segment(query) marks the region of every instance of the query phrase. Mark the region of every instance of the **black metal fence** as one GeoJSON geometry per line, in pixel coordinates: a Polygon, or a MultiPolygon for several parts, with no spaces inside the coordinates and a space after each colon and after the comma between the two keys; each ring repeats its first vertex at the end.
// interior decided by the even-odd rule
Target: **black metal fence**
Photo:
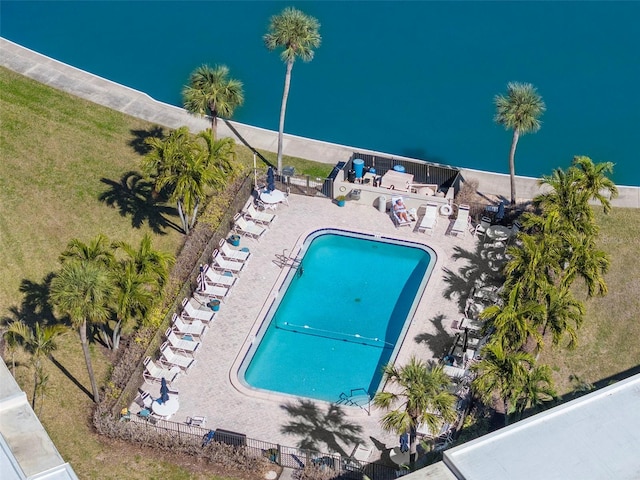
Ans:
{"type": "Polygon", "coordinates": [[[456,168],[444,165],[427,162],[414,161],[373,155],[354,152],[349,160],[344,167],[347,171],[353,168],[353,159],[360,159],[364,161],[364,168],[374,168],[377,175],[383,175],[388,171],[399,165],[403,166],[405,173],[413,174],[415,183],[424,184],[434,184],[438,185],[440,191],[446,193],[449,187],[458,188],[460,180],[460,171],[456,168]]]}
{"type": "Polygon", "coordinates": [[[363,462],[351,457],[346,457],[336,454],[329,454],[314,450],[280,445],[280,444],[254,439],[240,433],[220,429],[216,430],[192,426],[181,423],[156,419],[152,417],[148,420],[133,416],[130,421],[138,428],[160,432],[169,432],[179,438],[181,442],[204,446],[210,442],[224,443],[238,448],[242,448],[247,456],[256,458],[264,457],[273,463],[282,467],[297,469],[313,466],[332,472],[329,477],[359,480],[366,476],[373,480],[390,480],[396,478],[397,467],[393,467],[380,463],[371,463],[363,462]]]}

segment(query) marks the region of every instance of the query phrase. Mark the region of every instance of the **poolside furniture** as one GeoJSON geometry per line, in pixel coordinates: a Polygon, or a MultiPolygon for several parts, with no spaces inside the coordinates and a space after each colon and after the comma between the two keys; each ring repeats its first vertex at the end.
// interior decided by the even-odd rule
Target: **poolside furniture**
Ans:
{"type": "Polygon", "coordinates": [[[252,221],[248,221],[239,213],[234,216],[234,225],[233,230],[237,233],[246,236],[258,239],[264,235],[268,228],[258,225],[252,221]]]}
{"type": "Polygon", "coordinates": [[[228,287],[230,287],[234,285],[238,277],[235,277],[232,272],[227,271],[221,274],[213,270],[208,264],[203,267],[203,273],[205,277],[206,282],[212,285],[218,285],[228,287]]]}
{"type": "Polygon", "coordinates": [[[148,392],[141,389],[138,389],[138,394],[134,402],[142,408],[146,408],[148,409],[150,408],[153,401],[154,400],[148,392]]]}
{"type": "Polygon", "coordinates": [[[407,226],[411,227],[411,221],[409,220],[409,216],[408,212],[406,208],[396,209],[397,203],[400,200],[404,205],[404,199],[400,196],[391,196],[391,207],[390,211],[391,217],[396,227],[407,226]],[[404,220],[399,214],[399,213],[404,211],[406,214],[408,220],[404,220]]]}
{"type": "Polygon", "coordinates": [[[362,462],[367,462],[373,452],[373,447],[368,447],[362,444],[357,444],[352,453],[350,457],[362,462]]]}
{"type": "Polygon", "coordinates": [[[470,213],[470,206],[462,204],[458,206],[458,212],[457,217],[451,230],[451,234],[455,234],[457,236],[461,233],[463,237],[469,228],[470,220],[469,211],[470,213]]]}
{"type": "Polygon", "coordinates": [[[486,233],[486,237],[487,237],[496,242],[501,242],[506,241],[511,236],[512,230],[504,226],[500,225],[494,225],[487,228],[486,233]]]}
{"type": "Polygon", "coordinates": [[[232,249],[224,238],[219,241],[219,250],[221,255],[225,258],[230,260],[234,260],[244,262],[248,260],[251,255],[248,249],[242,250],[238,250],[232,249]]]}
{"type": "Polygon", "coordinates": [[[178,411],[179,407],[179,400],[177,396],[174,396],[165,401],[160,401],[160,399],[156,399],[152,404],[151,409],[153,415],[159,418],[166,420],[170,419],[172,415],[178,411]]]}
{"type": "Polygon", "coordinates": [[[480,223],[477,224],[474,231],[474,235],[482,234],[485,235],[487,230],[491,225],[491,220],[489,217],[483,216],[482,215],[480,223]]]}
{"type": "Polygon", "coordinates": [[[181,317],[174,313],[173,315],[171,328],[180,336],[185,335],[189,335],[194,338],[199,339],[203,338],[207,330],[207,325],[197,320],[191,323],[185,323],[181,317]]]}
{"type": "Polygon", "coordinates": [[[183,309],[181,313],[182,318],[186,321],[191,322],[196,321],[207,322],[207,323],[213,320],[215,313],[211,309],[203,310],[195,307],[190,303],[189,299],[185,297],[182,302],[183,309]]]}
{"type": "Polygon", "coordinates": [[[158,362],[160,364],[170,368],[174,366],[178,366],[185,374],[194,364],[196,359],[182,355],[181,355],[172,349],[172,348],[168,342],[164,342],[160,349],[161,353],[161,357],[158,362]]]}
{"type": "Polygon", "coordinates": [[[190,426],[200,427],[204,427],[206,423],[206,417],[204,416],[194,416],[192,417],[188,416],[185,423],[190,426]]]}
{"type": "Polygon", "coordinates": [[[275,189],[271,190],[262,190],[259,195],[259,199],[266,205],[272,205],[274,206],[280,203],[288,203],[285,193],[279,190],[275,189]]]}
{"type": "Polygon", "coordinates": [[[215,249],[212,254],[212,262],[211,267],[215,270],[225,272],[223,271],[227,271],[238,274],[244,267],[245,263],[233,260],[229,260],[224,258],[221,254],[218,249],[215,249]]]}
{"type": "Polygon", "coordinates": [[[187,336],[180,338],[176,335],[174,331],[169,327],[165,333],[165,336],[173,349],[184,354],[188,354],[192,357],[194,356],[196,351],[200,345],[200,342],[193,340],[189,340],[187,336]]]}
{"type": "Polygon", "coordinates": [[[270,225],[275,219],[276,215],[271,213],[263,212],[258,211],[252,203],[250,203],[247,208],[244,215],[249,217],[248,220],[252,220],[253,222],[262,224],[266,225],[270,225]]]}
{"type": "Polygon", "coordinates": [[[434,230],[437,223],[438,209],[438,205],[432,202],[426,204],[425,213],[418,227],[418,231],[424,233],[428,232],[432,234],[434,230]]]}
{"type": "Polygon", "coordinates": [[[180,368],[176,366],[169,368],[169,369],[161,367],[155,364],[149,355],[144,361],[145,370],[143,374],[144,381],[151,384],[160,383],[163,378],[169,383],[174,382],[181,372],[180,368]]]}
{"type": "Polygon", "coordinates": [[[221,286],[217,285],[213,285],[206,283],[204,290],[197,290],[197,294],[198,293],[207,297],[210,299],[217,299],[221,300],[227,297],[230,291],[228,287],[221,286]]]}

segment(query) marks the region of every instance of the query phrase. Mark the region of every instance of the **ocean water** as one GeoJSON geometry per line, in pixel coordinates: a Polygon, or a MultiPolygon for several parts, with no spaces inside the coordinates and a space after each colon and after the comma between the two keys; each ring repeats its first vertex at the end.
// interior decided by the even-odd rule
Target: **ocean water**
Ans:
{"type": "Polygon", "coordinates": [[[494,123],[493,96],[504,91],[509,80],[534,83],[547,105],[540,132],[521,137],[516,157],[516,173],[535,177],[569,165],[574,155],[588,155],[595,161],[615,162],[614,181],[624,185],[640,185],[639,129],[640,125],[640,2],[537,2],[303,1],[298,3],[262,1],[1,1],[0,6],[0,36],[64,62],[144,92],[161,101],[181,106],[180,92],[192,70],[203,63],[228,65],[234,78],[244,81],[246,102],[234,115],[234,120],[277,131],[285,68],[277,53],[266,50],[262,40],[270,17],[291,4],[320,20],[323,41],[313,61],[295,63],[284,131],[295,135],[458,166],[507,173],[511,133],[494,123]]]}

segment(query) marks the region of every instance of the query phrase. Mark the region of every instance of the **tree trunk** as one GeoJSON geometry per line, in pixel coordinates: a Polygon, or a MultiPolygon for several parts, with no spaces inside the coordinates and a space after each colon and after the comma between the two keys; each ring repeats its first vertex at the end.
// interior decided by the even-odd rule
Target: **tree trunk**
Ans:
{"type": "Polygon", "coordinates": [[[121,335],[120,333],[121,331],[122,320],[120,319],[119,318],[114,328],[112,335],[112,348],[114,351],[119,349],[119,343],[121,335]]]}
{"type": "Polygon", "coordinates": [[[410,430],[410,456],[409,458],[410,470],[413,471],[415,470],[415,465],[417,458],[417,439],[416,430],[413,426],[410,430]]]}
{"type": "Polygon", "coordinates": [[[179,216],[180,219],[182,224],[184,233],[187,234],[189,233],[189,228],[185,213],[184,212],[181,201],[177,201],[177,208],[179,216]]]}
{"type": "Polygon", "coordinates": [[[32,400],[32,409],[35,411],[36,398],[37,396],[39,381],[39,361],[36,361],[34,365],[34,388],[32,400]]]}
{"type": "Polygon", "coordinates": [[[94,402],[99,403],[100,398],[98,389],[93,369],[88,345],[87,334],[87,323],[85,318],[82,324],[79,328],[79,333],[86,364],[91,384],[94,402]]]}
{"type": "Polygon", "coordinates": [[[517,128],[514,130],[510,152],[509,157],[510,177],[511,199],[511,206],[515,206],[516,202],[516,197],[515,174],[515,154],[520,132],[517,128]]]}
{"type": "Polygon", "coordinates": [[[199,202],[196,202],[196,205],[195,205],[190,224],[190,228],[192,228],[194,227],[198,209],[199,207],[199,202]]]}
{"type": "Polygon", "coordinates": [[[211,114],[211,123],[212,137],[215,141],[215,139],[217,135],[217,109],[215,101],[214,103],[210,104],[209,107],[211,114]]]}
{"type": "Polygon", "coordinates": [[[281,107],[279,127],[277,162],[277,173],[280,174],[282,170],[283,138],[286,109],[286,108],[290,85],[291,77],[291,73],[293,65],[293,60],[289,60],[287,64],[285,79],[284,89],[281,107]]]}

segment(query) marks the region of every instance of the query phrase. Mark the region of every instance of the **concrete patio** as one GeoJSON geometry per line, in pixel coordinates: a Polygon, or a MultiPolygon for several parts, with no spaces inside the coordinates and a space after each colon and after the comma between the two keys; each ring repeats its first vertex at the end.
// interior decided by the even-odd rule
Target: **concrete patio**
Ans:
{"type": "MultiPolygon", "coordinates": [[[[284,425],[305,419],[291,417],[282,406],[286,404],[298,405],[296,398],[266,394],[248,394],[235,388],[231,380],[238,374],[234,365],[244,344],[249,341],[251,329],[262,320],[260,313],[281,271],[275,260],[286,249],[292,249],[302,234],[312,229],[327,227],[349,228],[419,241],[431,247],[438,255],[432,274],[398,354],[397,363],[402,366],[413,354],[424,360],[442,356],[442,352],[432,352],[424,339],[439,332],[434,319],[441,316],[441,325],[453,337],[451,323],[462,315],[456,298],[444,299],[444,292],[448,285],[445,281],[443,267],[455,271],[466,264],[464,260],[456,262],[450,259],[456,246],[474,252],[477,240],[469,230],[463,238],[445,235],[452,221],[440,216],[433,236],[416,232],[416,221],[412,228],[396,229],[388,213],[382,213],[372,206],[349,202],[342,209],[328,199],[293,195],[290,199],[290,206],[282,205],[277,209],[277,217],[267,233],[259,241],[242,237],[241,246],[250,248],[252,255],[229,297],[222,305],[196,356],[196,363],[189,372],[173,384],[180,390],[180,409],[170,420],[183,423],[188,416],[207,416],[207,428],[230,430],[243,433],[252,438],[296,447],[302,439],[282,432],[284,425]]],[[[379,448],[374,450],[373,459],[387,448],[397,447],[398,435],[382,431],[379,422],[383,412],[372,408],[370,416],[361,408],[343,406],[344,423],[361,426],[361,442],[379,448]]],[[[320,419],[329,404],[316,402],[320,419]]],[[[345,445],[343,453],[350,453],[354,445],[345,445]]],[[[327,446],[319,443],[318,450],[327,450],[327,446]]],[[[153,393],[155,387],[142,386],[153,393]]]]}

